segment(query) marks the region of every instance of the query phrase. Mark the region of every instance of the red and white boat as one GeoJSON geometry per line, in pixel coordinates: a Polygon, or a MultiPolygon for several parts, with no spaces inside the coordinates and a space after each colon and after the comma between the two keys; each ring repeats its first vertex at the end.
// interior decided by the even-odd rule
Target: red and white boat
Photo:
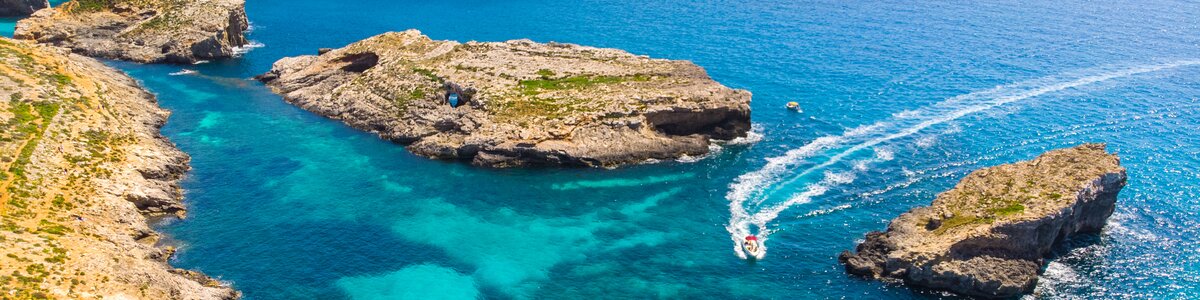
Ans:
{"type": "Polygon", "coordinates": [[[742,247],[748,257],[752,257],[756,259],[761,259],[765,253],[765,250],[762,245],[761,241],[754,235],[748,235],[742,243],[742,247]]]}

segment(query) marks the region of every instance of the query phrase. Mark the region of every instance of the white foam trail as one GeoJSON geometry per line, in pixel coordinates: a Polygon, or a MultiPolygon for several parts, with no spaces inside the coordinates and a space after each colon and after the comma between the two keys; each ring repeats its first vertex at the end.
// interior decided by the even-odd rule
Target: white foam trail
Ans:
{"type": "Polygon", "coordinates": [[[828,172],[825,180],[808,186],[803,192],[794,195],[787,200],[750,214],[745,204],[747,200],[755,206],[759,206],[771,196],[813,172],[824,169],[840,162],[851,155],[886,142],[907,137],[933,126],[949,122],[1003,105],[1055,92],[1124,77],[1187,66],[1200,65],[1200,59],[1169,63],[1120,69],[1097,69],[1092,71],[1097,74],[1070,79],[1061,78],[1067,76],[1052,76],[957,96],[922,109],[898,113],[890,120],[849,130],[841,136],[828,136],[819,138],[801,147],[790,150],[781,156],[768,158],[766,164],[758,170],[743,174],[734,180],[726,197],[730,202],[731,219],[727,229],[732,235],[738,255],[744,258],[739,246],[742,238],[750,233],[750,225],[756,225],[759,229],[758,236],[765,246],[766,237],[772,232],[765,225],[789,207],[809,202],[814,197],[824,194],[830,187],[845,183],[831,179],[828,172]],[[823,162],[797,172],[792,169],[806,163],[808,159],[828,149],[836,148],[849,145],[823,162]],[[890,126],[900,127],[896,130],[882,130],[890,126]]]}
{"type": "Polygon", "coordinates": [[[879,148],[881,149],[876,149],[876,154],[875,158],[878,160],[883,161],[890,161],[894,159],[894,151],[890,149],[884,148],[879,148]]]}
{"type": "Polygon", "coordinates": [[[766,229],[766,223],[777,218],[779,214],[792,206],[811,202],[812,198],[822,195],[828,191],[831,187],[851,183],[856,179],[854,173],[840,173],[826,172],[825,177],[821,182],[811,186],[803,192],[790,196],[788,200],[762,210],[752,216],[753,223],[762,229],[766,229]]]}
{"type": "Polygon", "coordinates": [[[1134,68],[1092,76],[1088,76],[1076,80],[1041,87],[1008,95],[1004,94],[1005,87],[994,88],[980,94],[990,95],[995,94],[1001,94],[992,100],[981,104],[965,102],[965,100],[981,96],[974,93],[950,99],[946,102],[951,104],[968,103],[967,107],[958,109],[942,115],[924,121],[896,132],[855,145],[835,155],[828,160],[805,170],[779,186],[786,186],[799,178],[817,170],[823,169],[839,162],[848,156],[864,149],[889,141],[909,136],[929,127],[951,121],[998,106],[1042,95],[1053,92],[1118,78],[1183,66],[1200,64],[1200,60],[1134,68]]]}
{"type": "Polygon", "coordinates": [[[795,181],[795,178],[805,175],[812,171],[819,170],[839,162],[847,156],[867,148],[889,141],[909,136],[929,127],[951,121],[999,106],[1049,93],[1123,77],[1187,65],[1193,65],[1200,64],[1200,61],[1184,64],[1180,63],[1128,69],[1126,70],[1081,78],[1073,81],[1051,85],[997,98],[993,101],[981,104],[975,104],[951,112],[945,115],[927,120],[892,134],[856,145],[834,156],[827,161],[804,171],[799,175],[784,183],[784,185],[795,181]]]}
{"type": "Polygon", "coordinates": [[[839,143],[842,137],[823,137],[817,139],[810,143],[799,148],[790,150],[784,155],[780,157],[768,158],[767,164],[760,170],[742,175],[737,178],[731,188],[727,197],[735,201],[738,207],[746,199],[761,188],[773,183],[776,178],[795,164],[799,163],[803,159],[809,157],[818,152],[839,143]]]}
{"type": "Polygon", "coordinates": [[[852,207],[850,204],[843,204],[826,209],[815,210],[805,214],[801,217],[810,217],[820,215],[827,214],[838,211],[848,209],[852,207]]]}
{"type": "Polygon", "coordinates": [[[731,189],[727,198],[737,201],[738,207],[745,200],[764,187],[775,183],[783,173],[820,151],[838,145],[844,140],[873,132],[887,124],[877,123],[872,125],[862,126],[849,130],[841,136],[830,136],[819,138],[801,147],[787,151],[783,156],[767,158],[767,164],[762,168],[756,171],[740,175],[731,186],[731,189]]]}
{"type": "Polygon", "coordinates": [[[894,118],[903,119],[909,119],[914,118],[919,116],[919,112],[915,110],[906,110],[899,112],[892,115],[894,118]]]}
{"type": "Polygon", "coordinates": [[[854,175],[849,173],[842,174],[828,173],[825,179],[821,182],[810,186],[803,192],[794,195],[784,202],[740,219],[731,219],[731,223],[727,226],[735,245],[735,253],[741,258],[746,259],[747,257],[740,245],[745,237],[749,235],[754,235],[758,237],[762,250],[757,259],[762,259],[767,250],[766,242],[773,231],[766,226],[768,222],[777,218],[779,213],[792,206],[811,202],[812,198],[822,195],[827,192],[830,186],[847,183],[854,180],[854,175]],[[750,230],[751,224],[757,228],[757,232],[753,234],[750,230]]]}

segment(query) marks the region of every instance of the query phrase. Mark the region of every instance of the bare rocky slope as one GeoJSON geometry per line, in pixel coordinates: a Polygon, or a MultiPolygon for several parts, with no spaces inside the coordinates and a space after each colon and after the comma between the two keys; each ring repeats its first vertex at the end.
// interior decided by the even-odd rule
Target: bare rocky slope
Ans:
{"type": "Polygon", "coordinates": [[[154,96],[140,88],[132,78],[95,60],[60,49],[0,37],[0,100],[0,176],[0,299],[229,299],[239,297],[236,291],[197,272],[172,268],[166,263],[174,249],[157,245],[159,237],[147,224],[147,217],[184,214],[178,181],[188,169],[189,158],[158,132],[170,113],[158,107],[154,96]]]}
{"type": "Polygon", "coordinates": [[[71,49],[76,52],[90,56],[126,60],[145,63],[193,63],[197,61],[233,57],[237,48],[248,43],[243,34],[250,27],[245,13],[243,0],[73,0],[52,9],[38,11],[30,17],[18,22],[14,36],[18,39],[26,39],[71,49]]]}
{"type": "Polygon", "coordinates": [[[0,0],[0,17],[23,16],[29,15],[36,11],[50,6],[48,0],[0,0]]]}
{"type": "Polygon", "coordinates": [[[1076,147],[1051,151],[1033,160],[977,170],[962,180],[955,188],[938,195],[931,206],[915,208],[892,221],[886,232],[871,232],[855,253],[847,251],[839,256],[849,273],[874,278],[900,280],[910,285],[949,291],[982,298],[1010,298],[1034,291],[1039,273],[1052,246],[1077,234],[1099,232],[1113,212],[1118,192],[1125,186],[1127,178],[1117,156],[1107,153],[1104,144],[1087,144],[1076,147]]]}
{"type": "Polygon", "coordinates": [[[647,58],[619,50],[555,43],[542,44],[526,40],[499,42],[474,42],[434,41],[415,30],[381,34],[338,49],[321,49],[320,55],[285,58],[275,63],[271,71],[258,77],[292,104],[406,145],[411,152],[432,158],[469,160],[476,165],[494,167],[553,165],[609,167],[655,159],[669,159],[708,154],[711,139],[724,140],[745,136],[750,127],[750,92],[727,88],[711,79],[703,69],[690,62],[647,58]],[[460,96],[458,107],[450,105],[447,97],[452,94],[460,96]]]}

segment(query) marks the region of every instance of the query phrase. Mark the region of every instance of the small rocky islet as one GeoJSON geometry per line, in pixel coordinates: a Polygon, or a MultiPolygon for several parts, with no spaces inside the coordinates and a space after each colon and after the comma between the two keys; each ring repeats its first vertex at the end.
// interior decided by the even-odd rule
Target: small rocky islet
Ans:
{"type": "Polygon", "coordinates": [[[260,79],[288,101],[307,110],[342,121],[355,128],[371,131],[386,139],[408,145],[410,151],[430,158],[467,160],[478,166],[497,167],[532,166],[569,166],[610,167],[641,162],[708,154],[713,140],[727,140],[745,136],[750,128],[750,92],[728,88],[712,80],[703,69],[690,62],[649,58],[618,50],[557,43],[538,43],[527,40],[500,42],[473,42],[435,41],[415,30],[381,34],[338,49],[323,49],[320,54],[281,59],[260,79]]]}
{"type": "Polygon", "coordinates": [[[938,195],[930,206],[915,208],[893,220],[885,232],[870,232],[854,252],[844,251],[839,258],[849,273],[872,278],[901,281],[913,286],[950,291],[964,295],[986,298],[1011,298],[1032,292],[1052,247],[1076,235],[1100,232],[1114,211],[1117,195],[1127,182],[1126,172],[1116,155],[1108,153],[1104,144],[1087,144],[1075,147],[1050,151],[1032,160],[977,170],[968,175],[952,189],[938,195]]]}
{"type": "Polygon", "coordinates": [[[243,34],[249,27],[243,0],[149,0],[129,1],[107,0],[74,0],[50,9],[38,10],[29,17],[18,22],[14,35],[15,39],[26,39],[70,49],[75,52],[94,57],[125,60],[144,63],[173,63],[188,64],[206,60],[228,58],[235,55],[237,48],[249,44],[243,34]]]}

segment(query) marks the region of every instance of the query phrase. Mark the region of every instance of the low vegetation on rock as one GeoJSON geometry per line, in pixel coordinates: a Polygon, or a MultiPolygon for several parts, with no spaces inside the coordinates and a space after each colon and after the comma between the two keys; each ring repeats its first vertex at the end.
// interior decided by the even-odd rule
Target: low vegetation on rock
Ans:
{"type": "Polygon", "coordinates": [[[407,145],[410,150],[426,157],[468,160],[480,166],[503,167],[535,165],[562,165],[608,167],[654,159],[669,159],[707,154],[711,139],[724,140],[745,136],[750,127],[750,92],[727,88],[711,79],[703,69],[687,61],[653,59],[619,50],[521,40],[502,42],[471,42],[435,41],[414,30],[377,35],[339,49],[323,49],[319,55],[287,58],[278,61],[270,72],[258,77],[293,104],[407,145]],[[452,94],[462,100],[459,106],[448,105],[452,94]]]}
{"type": "Polygon", "coordinates": [[[1114,210],[1118,192],[1124,187],[1127,177],[1116,156],[1107,152],[1104,144],[1087,144],[1071,148],[1050,151],[1033,160],[977,170],[964,178],[955,188],[938,195],[931,206],[915,208],[892,221],[886,232],[871,232],[855,252],[844,252],[840,257],[849,273],[875,278],[900,280],[911,285],[951,291],[970,296],[990,298],[1009,298],[1033,291],[1046,256],[1054,245],[1077,234],[1099,232],[1114,210]]]}
{"type": "Polygon", "coordinates": [[[134,80],[95,60],[52,48],[0,37],[0,117],[0,299],[94,299],[107,298],[182,299],[217,299],[237,297],[236,292],[205,276],[184,277],[165,263],[171,253],[155,245],[158,237],[147,225],[147,216],[184,214],[177,181],[187,169],[188,158],[157,132],[169,113],[158,108],[152,95],[138,87],[134,80]]]}

